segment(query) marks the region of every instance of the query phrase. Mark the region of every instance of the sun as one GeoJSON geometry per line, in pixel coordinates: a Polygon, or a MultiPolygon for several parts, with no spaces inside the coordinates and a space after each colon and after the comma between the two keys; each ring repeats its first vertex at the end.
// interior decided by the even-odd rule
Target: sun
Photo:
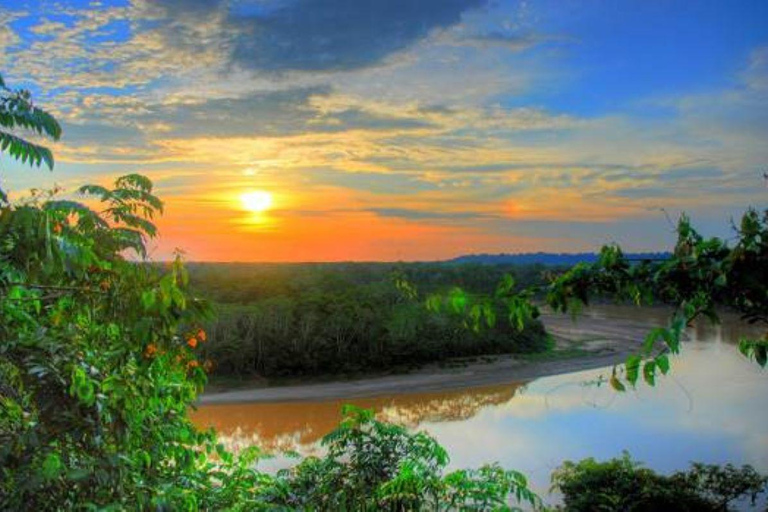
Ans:
{"type": "Polygon", "coordinates": [[[240,198],[243,206],[246,210],[257,213],[267,211],[271,206],[273,201],[272,196],[269,192],[263,191],[252,191],[242,194],[240,198]]]}

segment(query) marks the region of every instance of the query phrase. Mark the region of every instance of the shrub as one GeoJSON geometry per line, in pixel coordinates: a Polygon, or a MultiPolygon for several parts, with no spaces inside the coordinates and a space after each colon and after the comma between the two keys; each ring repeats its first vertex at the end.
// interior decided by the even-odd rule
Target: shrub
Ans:
{"type": "Polygon", "coordinates": [[[344,410],[345,417],[337,429],[326,436],[322,442],[328,453],[321,458],[309,457],[290,470],[283,470],[279,475],[280,497],[275,501],[278,505],[305,510],[446,510],[510,510],[511,499],[538,508],[540,499],[528,489],[525,477],[518,472],[505,470],[496,465],[487,465],[475,470],[461,470],[443,474],[450,458],[444,449],[429,436],[423,433],[410,433],[403,427],[375,421],[372,411],[348,406],[344,410]]]}
{"type": "Polygon", "coordinates": [[[640,512],[662,511],[677,512],[712,511],[727,511],[731,502],[740,498],[749,497],[754,505],[758,495],[765,490],[767,479],[759,474],[750,466],[746,465],[739,469],[729,465],[723,467],[714,465],[694,464],[688,472],[677,472],[669,476],[661,475],[631,460],[626,451],[623,456],[599,463],[591,457],[576,463],[569,461],[564,462],[552,475],[553,490],[562,491],[564,502],[563,509],[570,512],[615,511],[640,512]]]}

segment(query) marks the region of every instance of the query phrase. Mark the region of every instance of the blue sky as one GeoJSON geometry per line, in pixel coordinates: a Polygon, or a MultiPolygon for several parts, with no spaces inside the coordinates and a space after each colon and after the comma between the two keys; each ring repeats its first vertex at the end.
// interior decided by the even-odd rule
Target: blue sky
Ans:
{"type": "Polygon", "coordinates": [[[768,159],[768,3],[759,1],[671,1],[331,0],[136,0],[117,2],[0,0],[0,71],[10,85],[28,87],[64,124],[64,137],[54,148],[58,163],[53,175],[1,162],[6,186],[21,196],[26,188],[60,184],[69,190],[86,181],[106,182],[127,171],[149,174],[168,203],[155,256],[166,257],[174,247],[187,248],[192,259],[233,260],[438,259],[470,252],[583,251],[614,240],[635,251],[667,248],[673,237],[664,213],[689,212],[706,233],[728,237],[729,219],[749,206],[765,206],[767,192],[761,176],[768,159]],[[265,191],[274,199],[268,212],[247,211],[238,198],[249,191],[265,191]]]}

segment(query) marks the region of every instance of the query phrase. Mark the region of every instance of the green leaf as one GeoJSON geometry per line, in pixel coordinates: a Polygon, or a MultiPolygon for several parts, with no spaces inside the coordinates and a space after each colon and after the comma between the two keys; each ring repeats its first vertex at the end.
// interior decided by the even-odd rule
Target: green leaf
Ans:
{"type": "Polygon", "coordinates": [[[49,169],[53,169],[53,157],[50,150],[40,145],[29,142],[15,135],[6,132],[0,131],[0,147],[3,151],[7,150],[10,156],[24,164],[29,162],[29,164],[39,166],[44,160],[49,169]]]}
{"type": "Polygon", "coordinates": [[[428,296],[426,300],[426,308],[430,311],[436,313],[440,311],[442,303],[442,297],[438,294],[433,294],[428,296]]]}
{"type": "Polygon", "coordinates": [[[647,334],[645,339],[643,345],[642,349],[645,354],[650,354],[653,350],[655,344],[658,339],[663,337],[666,331],[666,329],[662,327],[655,327],[647,334]]]}
{"type": "Polygon", "coordinates": [[[509,274],[504,274],[501,281],[498,286],[496,292],[497,297],[500,297],[508,295],[512,292],[516,284],[514,278],[509,274]]]}
{"type": "Polygon", "coordinates": [[[150,311],[154,306],[156,301],[157,293],[155,290],[147,290],[142,293],[141,297],[143,308],[144,306],[145,311],[150,311]]]}
{"type": "Polygon", "coordinates": [[[633,386],[637,383],[641,360],[640,356],[632,354],[628,356],[625,363],[627,381],[633,386]]]}
{"type": "Polygon", "coordinates": [[[44,460],[42,466],[42,473],[44,478],[48,480],[56,478],[60,473],[62,469],[62,463],[60,458],[58,454],[54,453],[49,453],[44,460]]]}
{"type": "Polygon", "coordinates": [[[756,362],[762,367],[765,367],[768,362],[768,352],[766,344],[762,343],[758,344],[754,347],[754,354],[756,362]]]}
{"type": "Polygon", "coordinates": [[[653,361],[649,361],[644,364],[643,369],[643,375],[645,382],[651,386],[655,386],[655,375],[656,363],[653,361]]]}
{"type": "Polygon", "coordinates": [[[658,367],[662,373],[662,374],[666,375],[668,373],[670,366],[669,360],[667,354],[661,354],[655,358],[655,362],[658,367]]]}
{"type": "Polygon", "coordinates": [[[468,299],[466,293],[461,289],[457,287],[452,289],[449,295],[449,302],[454,312],[459,313],[464,311],[468,303],[468,299]]]}
{"type": "Polygon", "coordinates": [[[83,468],[75,468],[77,469],[72,469],[67,472],[67,479],[74,481],[81,481],[87,479],[91,473],[87,469],[83,468]]]}

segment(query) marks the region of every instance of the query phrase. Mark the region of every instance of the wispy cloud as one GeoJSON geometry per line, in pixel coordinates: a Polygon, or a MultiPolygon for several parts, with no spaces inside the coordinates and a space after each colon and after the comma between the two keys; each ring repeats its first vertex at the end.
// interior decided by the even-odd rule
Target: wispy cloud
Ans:
{"type": "MultiPolygon", "coordinates": [[[[9,82],[30,85],[43,105],[51,107],[64,123],[65,138],[54,146],[60,163],[53,177],[60,181],[107,180],[121,172],[143,171],[155,178],[170,204],[161,253],[173,245],[200,244],[182,224],[201,217],[211,219],[204,234],[219,245],[215,255],[200,248],[200,257],[224,258],[224,249],[234,251],[231,259],[287,258],[306,236],[319,258],[339,258],[344,254],[317,237],[344,234],[350,257],[375,258],[451,256],[458,252],[536,249],[581,250],[611,238],[639,244],[641,231],[665,222],[658,209],[726,216],[764,200],[759,171],[768,159],[768,31],[739,17],[751,45],[711,34],[703,14],[692,20],[693,36],[706,34],[718,58],[706,61],[690,51],[674,56],[680,66],[699,72],[691,62],[715,62],[703,76],[708,86],[659,87],[657,77],[639,82],[621,78],[652,56],[665,64],[674,48],[660,54],[652,32],[620,50],[607,32],[613,22],[598,8],[471,0],[410,2],[333,0],[169,1],[140,0],[84,6],[27,0],[17,8],[0,7],[0,64],[9,82]],[[266,188],[280,199],[269,223],[250,222],[237,203],[239,191],[266,188]],[[244,234],[254,239],[239,249],[237,240],[244,234]]],[[[51,176],[11,166],[8,178],[16,186],[43,185],[51,176]]],[[[674,12],[661,19],[658,12],[627,6],[640,23],[653,15],[674,27],[674,12]]],[[[723,5],[720,19],[742,16],[723,5]]],[[[672,76],[669,83],[688,83],[672,76]]]]}

